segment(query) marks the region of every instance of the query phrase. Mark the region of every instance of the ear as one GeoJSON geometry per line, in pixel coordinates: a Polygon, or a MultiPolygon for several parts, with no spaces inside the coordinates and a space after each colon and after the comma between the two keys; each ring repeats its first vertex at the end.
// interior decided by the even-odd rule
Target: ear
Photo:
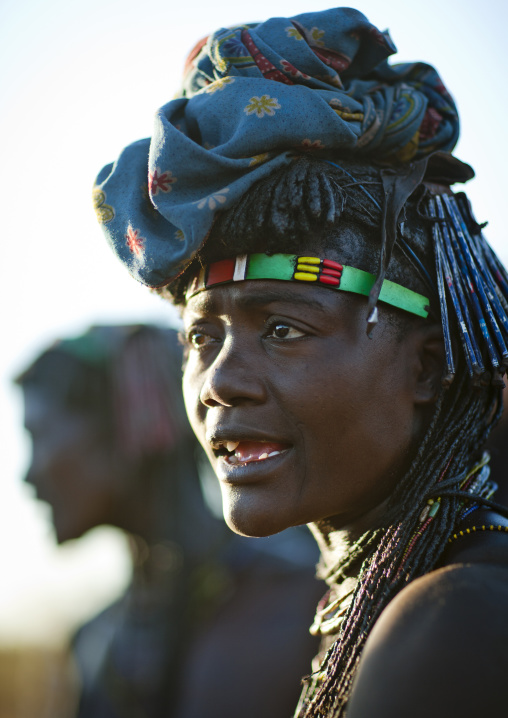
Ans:
{"type": "Polygon", "coordinates": [[[425,405],[434,404],[439,394],[445,363],[445,351],[441,324],[432,324],[430,325],[421,325],[415,330],[413,338],[415,343],[414,385],[413,386],[415,405],[425,405]]]}

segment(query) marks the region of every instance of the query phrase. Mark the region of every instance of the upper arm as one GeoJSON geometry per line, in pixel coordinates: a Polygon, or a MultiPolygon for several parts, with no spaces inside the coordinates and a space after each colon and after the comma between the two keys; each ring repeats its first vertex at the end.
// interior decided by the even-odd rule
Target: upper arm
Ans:
{"type": "Polygon", "coordinates": [[[366,644],[355,680],[347,714],[348,718],[473,718],[508,714],[508,571],[503,567],[458,565],[436,571],[412,583],[394,599],[380,616],[366,644]]]}

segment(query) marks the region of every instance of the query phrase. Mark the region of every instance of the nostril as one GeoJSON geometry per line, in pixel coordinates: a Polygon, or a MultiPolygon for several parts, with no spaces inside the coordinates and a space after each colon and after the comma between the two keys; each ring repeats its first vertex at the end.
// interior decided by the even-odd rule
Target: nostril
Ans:
{"type": "Polygon", "coordinates": [[[202,398],[201,401],[203,404],[209,408],[213,408],[221,405],[219,402],[214,399],[207,397],[206,398],[202,398]]]}
{"type": "Polygon", "coordinates": [[[225,407],[232,407],[235,402],[231,399],[234,394],[229,387],[224,385],[220,382],[212,381],[207,381],[204,385],[200,394],[200,400],[202,404],[208,408],[225,407]]]}

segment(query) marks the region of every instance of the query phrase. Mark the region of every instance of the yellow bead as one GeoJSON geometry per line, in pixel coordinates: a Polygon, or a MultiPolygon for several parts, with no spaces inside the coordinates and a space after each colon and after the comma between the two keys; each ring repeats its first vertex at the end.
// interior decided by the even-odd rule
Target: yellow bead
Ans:
{"type": "Polygon", "coordinates": [[[470,528],[466,529],[466,531],[469,535],[470,533],[470,529],[468,529],[470,528]]]}
{"type": "Polygon", "coordinates": [[[490,525],[490,529],[491,531],[494,530],[494,526],[492,525],[490,525]]]}
{"type": "Polygon", "coordinates": [[[463,531],[458,532],[460,533],[460,536],[463,536],[464,535],[463,531]]]}
{"type": "Polygon", "coordinates": [[[317,257],[305,257],[301,256],[303,257],[298,257],[298,262],[301,263],[309,264],[313,265],[318,264],[318,266],[321,262],[321,259],[317,257]]]}
{"type": "Polygon", "coordinates": [[[297,271],[309,272],[314,273],[319,273],[319,267],[299,263],[297,266],[297,271]]]}
{"type": "Polygon", "coordinates": [[[298,272],[294,274],[294,279],[302,281],[317,281],[317,275],[312,274],[308,273],[298,272]]]}

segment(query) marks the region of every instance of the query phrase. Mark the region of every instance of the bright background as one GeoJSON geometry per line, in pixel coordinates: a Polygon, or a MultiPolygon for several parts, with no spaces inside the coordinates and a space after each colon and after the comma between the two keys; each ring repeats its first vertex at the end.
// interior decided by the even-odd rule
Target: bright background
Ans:
{"type": "MultiPolygon", "coordinates": [[[[23,432],[21,398],[11,381],[54,338],[83,331],[90,323],[176,320],[168,306],[130,279],[105,244],[91,208],[90,191],[95,174],[128,143],[150,134],[153,111],[170,99],[177,88],[185,56],[198,39],[222,25],[261,20],[274,15],[289,17],[310,10],[326,9],[330,3],[305,0],[258,0],[251,9],[237,2],[106,0],[0,0],[0,174],[2,270],[1,303],[4,329],[0,359],[0,420],[3,470],[0,485],[0,643],[64,641],[72,628],[113,598],[128,581],[129,563],[122,535],[111,529],[95,530],[83,540],[56,548],[46,507],[37,504],[21,480],[29,458],[30,445],[23,432]]],[[[503,126],[508,113],[506,84],[508,5],[504,0],[427,0],[423,3],[409,0],[366,0],[356,5],[381,29],[388,27],[399,50],[399,61],[422,60],[435,64],[457,101],[462,118],[462,135],[456,154],[473,165],[479,176],[468,186],[479,220],[490,219],[487,235],[503,258],[508,259],[504,235],[506,150],[503,126]]]]}

